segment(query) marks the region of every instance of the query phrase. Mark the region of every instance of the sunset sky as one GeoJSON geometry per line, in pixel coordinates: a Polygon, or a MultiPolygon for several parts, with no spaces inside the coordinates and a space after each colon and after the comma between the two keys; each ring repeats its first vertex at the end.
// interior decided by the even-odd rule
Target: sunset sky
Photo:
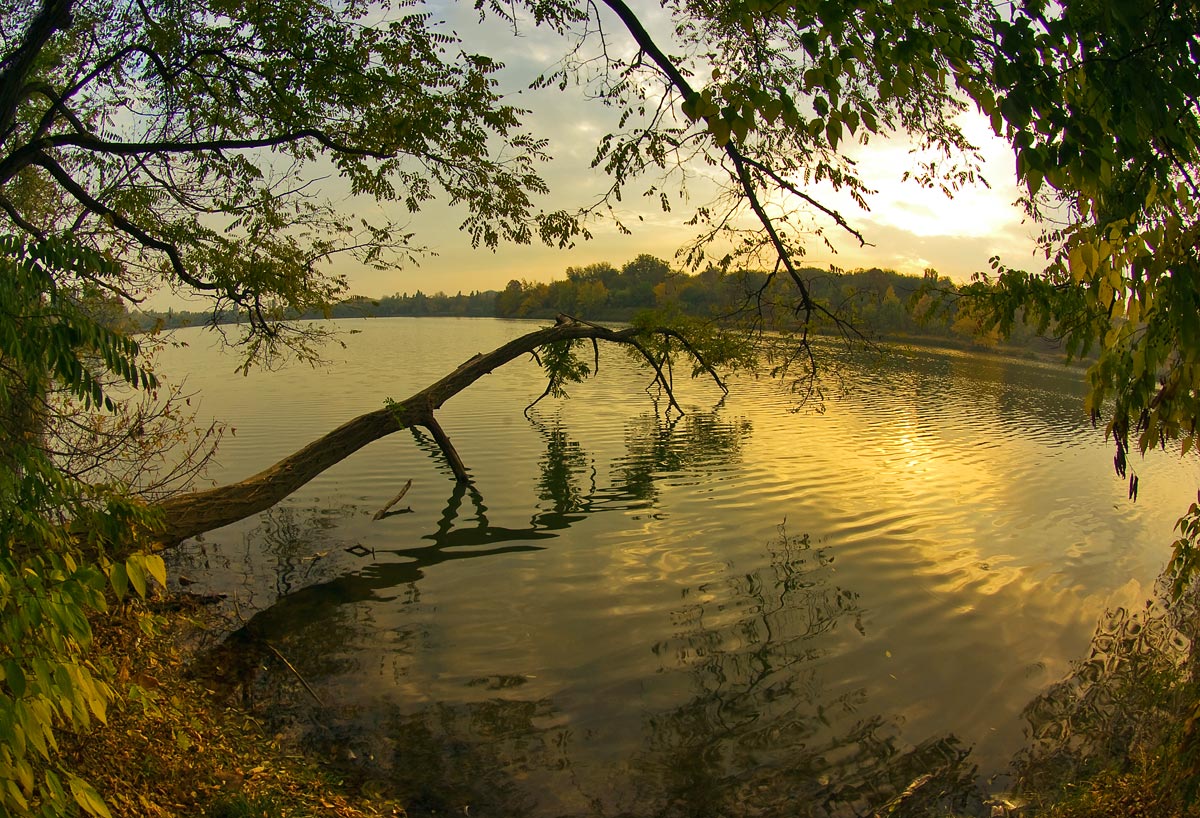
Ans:
{"type": "MultiPolygon", "coordinates": [[[[851,236],[830,230],[838,251],[836,255],[814,240],[804,263],[823,268],[832,264],[844,269],[877,266],[918,275],[930,266],[960,282],[986,267],[989,257],[999,255],[1015,267],[1038,263],[1033,257],[1035,229],[1025,221],[1017,200],[1012,155],[1006,143],[991,136],[987,123],[973,117],[968,120],[969,131],[988,159],[985,172],[991,187],[977,186],[961,191],[952,199],[901,177],[916,165],[907,144],[877,140],[855,150],[866,181],[879,192],[871,200],[871,212],[864,212],[847,199],[820,187],[808,188],[821,202],[836,205],[870,244],[862,248],[851,236]]],[[[566,251],[540,246],[501,246],[496,252],[472,249],[468,240],[454,228],[459,220],[444,207],[433,205],[410,221],[411,230],[438,255],[423,260],[419,266],[392,272],[363,271],[352,275],[352,289],[367,296],[397,292],[501,289],[509,279],[549,280],[562,277],[566,267],[606,261],[618,266],[642,252],[673,261],[675,252],[694,235],[683,222],[692,214],[686,206],[664,214],[654,201],[635,196],[626,198],[624,220],[634,235],[623,235],[604,221],[594,227],[595,238],[566,251]]],[[[566,98],[560,110],[570,110],[565,128],[557,117],[550,117],[546,130],[552,141],[555,162],[545,170],[556,200],[568,205],[593,199],[606,188],[606,177],[587,168],[599,125],[590,121],[588,108],[566,98]],[[572,141],[568,128],[574,128],[581,136],[572,141]]]]}
{"type": "MultiPolygon", "coordinates": [[[[1008,144],[995,138],[982,118],[968,116],[963,123],[987,159],[985,174],[992,186],[963,190],[953,200],[901,178],[917,164],[907,144],[875,139],[867,146],[851,145],[867,184],[877,190],[868,213],[821,185],[806,189],[819,200],[840,210],[873,246],[861,247],[848,235],[831,229],[838,253],[831,252],[818,241],[811,242],[804,264],[822,268],[835,265],[846,270],[874,266],[917,274],[930,267],[960,282],[986,267],[990,256],[999,255],[1015,267],[1037,265],[1032,256],[1034,231],[1015,204],[1014,163],[1008,144]]],[[[353,294],[376,297],[398,293],[502,289],[511,278],[541,281],[562,278],[567,267],[607,261],[619,266],[641,253],[650,253],[680,265],[673,256],[694,234],[684,223],[706,198],[702,179],[690,186],[691,198],[669,214],[639,195],[644,186],[632,186],[622,205],[622,217],[634,235],[621,235],[609,221],[591,225],[595,238],[568,250],[544,247],[504,245],[495,251],[471,248],[469,238],[456,229],[463,217],[441,203],[429,203],[421,213],[406,217],[399,205],[384,213],[406,221],[417,242],[434,252],[417,265],[390,271],[372,271],[340,258],[334,271],[348,275],[353,294]]],[[[527,25],[517,33],[491,19],[481,25],[471,5],[439,0],[429,5],[462,40],[464,49],[487,53],[504,63],[503,87],[514,105],[530,109],[529,129],[550,140],[551,162],[541,170],[553,193],[540,205],[548,209],[573,208],[594,200],[609,186],[606,176],[589,168],[599,137],[613,129],[613,110],[585,98],[584,89],[528,91],[528,83],[563,55],[563,39],[527,25]]],[[[658,3],[634,3],[662,46],[670,51],[669,30],[658,3]]],[[[373,201],[343,199],[338,204],[356,214],[375,219],[383,215],[373,201]]],[[[614,20],[605,23],[612,47],[629,41],[614,20]]],[[[327,192],[337,201],[338,182],[327,179],[327,192]]]]}

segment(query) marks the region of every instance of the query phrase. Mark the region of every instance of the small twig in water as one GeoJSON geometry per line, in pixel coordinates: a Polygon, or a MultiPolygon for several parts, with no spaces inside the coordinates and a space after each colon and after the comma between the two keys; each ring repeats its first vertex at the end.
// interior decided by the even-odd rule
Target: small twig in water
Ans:
{"type": "Polygon", "coordinates": [[[399,493],[373,516],[372,521],[377,521],[387,516],[387,512],[400,501],[411,487],[412,483],[412,479],[409,479],[399,493]]]}
{"type": "Polygon", "coordinates": [[[324,704],[318,695],[294,666],[275,646],[263,639],[263,644],[276,655],[297,678],[313,698],[319,706],[324,707],[324,704]]]}

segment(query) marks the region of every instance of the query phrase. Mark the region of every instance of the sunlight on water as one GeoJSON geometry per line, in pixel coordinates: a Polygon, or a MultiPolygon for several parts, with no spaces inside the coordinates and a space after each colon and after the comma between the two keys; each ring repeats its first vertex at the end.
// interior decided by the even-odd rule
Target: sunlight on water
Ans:
{"type": "MultiPolygon", "coordinates": [[[[438,416],[473,474],[471,487],[455,486],[428,435],[401,432],[349,458],[267,514],[213,533],[181,550],[187,574],[258,612],[247,626],[286,654],[327,704],[312,711],[286,670],[266,686],[314,742],[351,746],[369,776],[399,789],[412,816],[472,807],[469,814],[594,815],[845,814],[885,802],[930,768],[946,779],[945,792],[966,792],[979,780],[1004,771],[1023,742],[1021,711],[1080,658],[1105,607],[1142,604],[1165,561],[1173,523],[1200,485],[1196,461],[1158,453],[1137,465],[1142,491],[1135,505],[1112,473],[1112,451],[1083,415],[1078,371],[981,355],[894,346],[885,357],[848,360],[850,392],[829,399],[822,414],[802,409],[767,380],[734,379],[729,397],[702,380],[680,385],[686,416],[665,417],[665,402],[619,351],[604,352],[598,377],[571,389],[572,401],[542,401],[527,421],[521,410],[543,389],[535,363],[517,361],[450,401],[438,416]],[[370,521],[408,478],[414,482],[396,514],[370,521]]],[[[417,390],[466,359],[536,327],[531,323],[460,319],[390,319],[343,322],[345,349],[331,348],[331,366],[231,375],[234,363],[195,330],[178,334],[192,346],[167,352],[160,367],[202,395],[201,413],[236,426],[211,477],[220,482],[248,476],[351,417],[417,390]]]]}

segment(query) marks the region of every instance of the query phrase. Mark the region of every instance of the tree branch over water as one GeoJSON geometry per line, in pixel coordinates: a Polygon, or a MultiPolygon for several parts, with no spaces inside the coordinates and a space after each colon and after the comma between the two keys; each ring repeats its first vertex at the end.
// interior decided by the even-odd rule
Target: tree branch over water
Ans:
{"type": "MultiPolygon", "coordinates": [[[[563,316],[557,324],[523,335],[490,352],[477,354],[431,385],[402,400],[354,418],[256,475],[232,484],[172,497],[159,505],[164,520],[156,536],[167,546],[261,512],[276,504],[324,471],[370,443],[407,427],[422,426],[429,430],[447,459],[458,483],[470,482],[469,473],[434,414],[445,402],[501,366],[553,344],[580,340],[605,341],[633,348],[653,363],[643,344],[649,339],[678,337],[675,331],[666,327],[648,329],[633,327],[616,330],[588,322],[579,322],[563,316]]],[[[724,389],[713,365],[694,346],[687,346],[687,354],[724,389]]],[[[682,412],[673,395],[671,383],[656,364],[655,381],[669,394],[672,407],[682,412]]]]}

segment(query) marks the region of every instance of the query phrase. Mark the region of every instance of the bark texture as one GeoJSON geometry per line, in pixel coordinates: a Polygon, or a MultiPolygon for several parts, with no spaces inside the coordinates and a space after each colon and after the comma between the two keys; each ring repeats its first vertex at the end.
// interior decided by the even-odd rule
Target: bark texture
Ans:
{"type": "Polygon", "coordinates": [[[173,545],[204,532],[227,525],[270,508],[327,469],[374,441],[409,426],[426,426],[443,451],[458,481],[469,482],[469,475],[444,430],[437,423],[433,413],[455,395],[495,369],[552,342],[579,339],[602,340],[636,346],[662,376],[656,364],[638,340],[639,330],[631,328],[618,330],[562,318],[558,324],[519,337],[489,353],[476,355],[436,382],[391,407],[375,410],[358,416],[259,473],[239,482],[174,497],[159,504],[163,523],[157,537],[166,545],[173,545]]]}

